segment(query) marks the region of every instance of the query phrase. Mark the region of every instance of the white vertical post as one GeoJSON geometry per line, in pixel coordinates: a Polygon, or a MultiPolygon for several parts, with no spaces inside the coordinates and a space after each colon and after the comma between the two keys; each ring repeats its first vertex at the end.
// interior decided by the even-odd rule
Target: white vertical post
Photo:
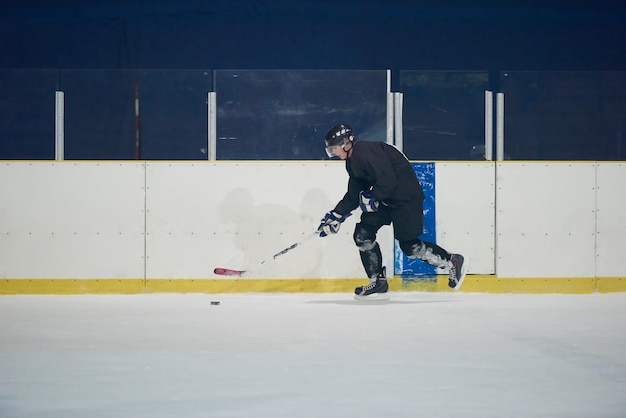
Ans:
{"type": "Polygon", "coordinates": [[[55,160],[60,161],[64,160],[64,91],[56,91],[55,94],[55,160]]]}
{"type": "Polygon", "coordinates": [[[504,150],[504,140],[505,142],[504,133],[504,93],[497,93],[496,116],[496,153],[498,161],[503,161],[505,153],[504,150]]]}
{"type": "Polygon", "coordinates": [[[387,109],[386,116],[387,114],[386,127],[386,143],[393,145],[394,141],[394,104],[393,93],[389,92],[387,94],[387,109]]]}
{"type": "Polygon", "coordinates": [[[386,103],[387,107],[386,112],[386,141],[389,145],[394,143],[394,106],[393,93],[391,93],[391,70],[387,70],[387,99],[386,103]]]}
{"type": "Polygon", "coordinates": [[[207,97],[208,117],[208,122],[207,126],[208,130],[208,140],[207,153],[209,161],[214,161],[217,159],[216,152],[216,144],[217,140],[216,127],[216,92],[209,92],[207,97]]]}
{"type": "Polygon", "coordinates": [[[393,93],[394,97],[394,145],[401,151],[403,151],[403,118],[402,120],[403,112],[403,94],[398,92],[393,93]]]}
{"type": "Polygon", "coordinates": [[[493,92],[488,90],[485,93],[485,148],[485,152],[484,156],[485,160],[489,161],[493,161],[493,92]]]}

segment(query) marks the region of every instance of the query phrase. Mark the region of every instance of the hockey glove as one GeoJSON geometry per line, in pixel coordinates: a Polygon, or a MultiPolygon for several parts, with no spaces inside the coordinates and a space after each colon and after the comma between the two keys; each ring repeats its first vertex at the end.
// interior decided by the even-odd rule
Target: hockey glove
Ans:
{"type": "Polygon", "coordinates": [[[330,234],[335,234],[339,231],[341,223],[351,214],[349,213],[346,215],[342,215],[334,211],[329,211],[331,212],[326,213],[319,226],[317,230],[320,237],[325,237],[330,234]]]}
{"type": "Polygon", "coordinates": [[[359,194],[359,206],[363,212],[375,212],[378,210],[380,202],[368,191],[361,191],[359,194]]]}

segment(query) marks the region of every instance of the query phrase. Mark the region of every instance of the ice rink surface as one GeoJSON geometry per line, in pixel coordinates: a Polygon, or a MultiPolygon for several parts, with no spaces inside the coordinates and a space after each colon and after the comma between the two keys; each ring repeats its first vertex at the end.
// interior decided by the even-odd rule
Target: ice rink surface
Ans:
{"type": "Polygon", "coordinates": [[[374,304],[353,301],[350,294],[175,294],[43,296],[0,296],[0,417],[94,418],[99,417],[318,417],[582,417],[626,417],[626,293],[573,295],[534,295],[394,292],[389,302],[374,304]]]}

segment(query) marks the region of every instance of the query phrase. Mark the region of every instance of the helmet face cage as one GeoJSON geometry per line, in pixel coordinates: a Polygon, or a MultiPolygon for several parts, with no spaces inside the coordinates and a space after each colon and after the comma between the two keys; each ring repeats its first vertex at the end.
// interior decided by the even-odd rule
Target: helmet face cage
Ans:
{"type": "Polygon", "coordinates": [[[340,147],[340,148],[345,150],[345,146],[349,141],[350,140],[346,138],[342,138],[340,141],[336,141],[336,143],[327,145],[325,149],[327,154],[330,158],[338,156],[335,153],[335,147],[340,147]]]}
{"type": "Polygon", "coordinates": [[[335,147],[341,147],[341,149],[345,149],[345,145],[350,142],[354,141],[354,138],[352,130],[349,126],[341,124],[342,125],[337,125],[332,128],[331,129],[326,136],[325,142],[326,150],[327,155],[332,158],[337,155],[334,153],[335,147]]]}

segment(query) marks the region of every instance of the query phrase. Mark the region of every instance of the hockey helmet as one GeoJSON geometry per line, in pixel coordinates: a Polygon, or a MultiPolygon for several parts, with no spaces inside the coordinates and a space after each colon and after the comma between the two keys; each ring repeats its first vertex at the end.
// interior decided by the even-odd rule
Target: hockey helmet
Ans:
{"type": "Polygon", "coordinates": [[[332,127],[329,131],[326,136],[325,141],[326,152],[329,157],[335,156],[333,149],[334,147],[339,146],[343,149],[347,143],[355,142],[355,138],[352,129],[347,125],[343,124],[339,124],[332,127]]]}

